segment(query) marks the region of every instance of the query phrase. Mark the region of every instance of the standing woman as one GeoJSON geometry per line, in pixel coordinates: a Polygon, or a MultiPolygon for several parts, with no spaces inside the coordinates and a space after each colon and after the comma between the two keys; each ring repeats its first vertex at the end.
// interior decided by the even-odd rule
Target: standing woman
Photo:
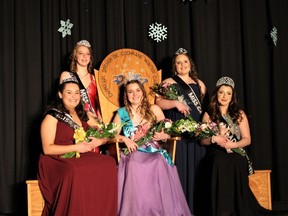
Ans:
{"type": "Polygon", "coordinates": [[[73,216],[101,215],[106,216],[117,216],[117,170],[114,158],[100,154],[91,153],[90,150],[103,144],[108,140],[104,139],[97,139],[93,137],[88,137],[93,141],[89,142],[84,141],[74,144],[74,130],[81,127],[86,131],[89,127],[86,121],[88,120],[87,114],[83,108],[80,95],[80,89],[77,81],[70,80],[64,82],[60,85],[56,101],[48,107],[41,125],[41,137],[43,150],[43,154],[40,155],[38,167],[38,180],[40,189],[45,200],[45,204],[42,215],[44,216],[49,215],[62,216],[66,215],[73,216]],[[80,158],[62,158],[61,155],[71,152],[76,152],[80,153],[80,158]]]}
{"type": "MultiPolygon", "coordinates": [[[[198,78],[198,76],[195,65],[185,49],[179,48],[175,53],[172,60],[172,77],[166,79],[161,83],[167,83],[175,86],[179,91],[181,96],[179,100],[170,100],[160,97],[156,97],[156,103],[164,112],[166,117],[174,121],[185,118],[188,115],[192,116],[196,121],[200,121],[203,108],[203,103],[208,96],[205,84],[198,78]]],[[[191,211],[193,214],[194,198],[194,181],[199,162],[205,153],[205,148],[198,143],[191,140],[191,138],[183,136],[181,140],[177,142],[176,159],[175,165],[176,163],[181,182],[191,211]]]]}
{"type": "MultiPolygon", "coordinates": [[[[68,80],[72,78],[78,80],[80,86],[81,96],[82,100],[84,104],[84,108],[87,112],[89,119],[88,123],[92,127],[95,121],[102,122],[102,120],[98,95],[97,88],[94,75],[93,74],[93,56],[92,49],[90,43],[86,40],[80,40],[75,46],[70,56],[71,63],[70,64],[70,71],[63,71],[60,76],[60,81],[59,79],[60,85],[63,81],[68,80]]],[[[99,147],[90,151],[99,153],[99,147]]]]}
{"type": "Polygon", "coordinates": [[[102,118],[101,115],[99,101],[98,97],[97,88],[94,75],[93,74],[93,56],[92,49],[90,43],[86,40],[80,40],[75,46],[70,56],[71,61],[70,66],[70,71],[63,71],[60,76],[60,84],[66,79],[74,77],[79,81],[81,92],[81,96],[85,105],[84,109],[88,111],[87,113],[90,117],[97,118],[100,122],[102,118]]]}

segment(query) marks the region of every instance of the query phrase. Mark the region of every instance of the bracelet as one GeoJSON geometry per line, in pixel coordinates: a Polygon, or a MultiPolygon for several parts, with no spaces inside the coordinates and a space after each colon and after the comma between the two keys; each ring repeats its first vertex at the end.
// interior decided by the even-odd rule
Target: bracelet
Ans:
{"type": "Polygon", "coordinates": [[[211,138],[211,143],[215,143],[214,138],[213,140],[214,136],[214,134],[211,138]]]}

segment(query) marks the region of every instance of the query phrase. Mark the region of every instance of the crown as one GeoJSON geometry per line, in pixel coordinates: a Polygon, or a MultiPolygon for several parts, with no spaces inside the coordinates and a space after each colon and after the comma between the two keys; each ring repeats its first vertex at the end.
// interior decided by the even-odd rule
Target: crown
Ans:
{"type": "Polygon", "coordinates": [[[183,48],[179,48],[175,53],[176,55],[183,54],[187,54],[188,53],[187,50],[186,50],[183,48]]]}
{"type": "Polygon", "coordinates": [[[89,47],[91,47],[90,43],[86,40],[82,40],[78,42],[77,41],[77,45],[81,46],[79,45],[84,46],[91,48],[89,47]]]}
{"type": "Polygon", "coordinates": [[[74,82],[78,83],[78,79],[77,81],[76,77],[68,77],[70,78],[63,79],[60,83],[60,85],[67,82],[74,82]]]}
{"type": "Polygon", "coordinates": [[[234,88],[234,84],[235,86],[233,79],[232,79],[229,77],[221,77],[216,83],[216,87],[220,86],[221,85],[225,85],[223,84],[231,86],[233,88],[234,88]]]}
{"type": "Polygon", "coordinates": [[[133,81],[131,80],[136,80],[141,81],[141,75],[139,74],[137,74],[133,71],[129,71],[124,80],[124,85],[128,84],[126,83],[133,81]]]}

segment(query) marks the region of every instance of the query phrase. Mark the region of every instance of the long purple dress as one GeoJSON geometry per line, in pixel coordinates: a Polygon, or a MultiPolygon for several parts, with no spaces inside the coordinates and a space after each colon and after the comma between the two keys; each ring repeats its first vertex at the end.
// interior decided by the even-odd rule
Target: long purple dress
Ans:
{"type": "MultiPolygon", "coordinates": [[[[112,157],[90,152],[89,153],[81,154],[81,158],[75,158],[63,159],[58,156],[40,155],[38,175],[39,186],[45,200],[45,204],[42,215],[47,215],[62,216],[66,215],[73,216],[84,216],[93,215],[110,216],[117,215],[117,170],[115,161],[112,157]]],[[[73,137],[74,130],[66,124],[58,120],[57,126],[57,130],[55,139],[55,143],[63,145],[71,144],[74,142],[73,137]]],[[[83,123],[87,127],[87,124],[83,123]]]]}
{"type": "MultiPolygon", "coordinates": [[[[178,175],[176,166],[167,163],[170,159],[166,155],[164,150],[159,147],[158,143],[154,141],[150,141],[136,151],[126,156],[122,153],[118,168],[118,214],[124,216],[130,215],[137,216],[187,216],[191,215],[178,175]]],[[[130,125],[128,124],[124,126],[123,130],[127,132],[127,127],[130,125]]],[[[134,129],[134,134],[137,133],[134,129]]],[[[131,126],[129,130],[131,131],[131,126]]]]}

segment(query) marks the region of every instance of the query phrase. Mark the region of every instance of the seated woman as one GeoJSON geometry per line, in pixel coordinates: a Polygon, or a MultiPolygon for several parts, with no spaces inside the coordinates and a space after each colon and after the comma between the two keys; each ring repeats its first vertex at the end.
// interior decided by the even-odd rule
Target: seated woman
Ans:
{"type": "Polygon", "coordinates": [[[201,143],[207,146],[207,151],[205,156],[200,163],[200,173],[197,179],[196,190],[196,196],[195,215],[200,216],[249,216],[272,215],[281,215],[286,211],[280,212],[265,210],[257,201],[249,186],[249,182],[248,175],[254,172],[249,158],[244,148],[250,144],[251,138],[248,119],[244,111],[240,108],[234,88],[234,81],[228,77],[223,77],[218,80],[209,105],[208,111],[204,113],[203,122],[212,122],[216,123],[216,135],[202,140],[201,143]]]}
{"type": "Polygon", "coordinates": [[[138,148],[136,140],[145,135],[150,128],[157,122],[165,118],[163,113],[159,106],[155,105],[151,105],[148,101],[144,86],[137,80],[130,80],[124,86],[124,101],[125,107],[120,108],[116,114],[113,121],[117,123],[126,123],[123,127],[124,136],[119,134],[119,138],[122,138],[130,153],[127,156],[122,153],[118,168],[118,215],[137,215],[141,216],[152,215],[178,216],[183,215],[187,216],[191,215],[190,211],[185,198],[177,172],[177,168],[171,163],[171,159],[165,150],[159,147],[158,140],[168,139],[169,135],[163,132],[155,133],[154,138],[138,148]]]}
{"type": "Polygon", "coordinates": [[[112,157],[89,152],[93,148],[97,147],[105,143],[106,139],[98,139],[91,137],[92,141],[88,142],[85,141],[74,144],[74,129],[81,127],[87,130],[89,126],[86,121],[88,120],[87,114],[83,108],[81,100],[79,84],[76,80],[70,79],[62,83],[59,87],[57,99],[53,105],[49,106],[41,126],[41,133],[42,145],[44,154],[40,154],[38,176],[39,186],[45,200],[45,204],[42,215],[57,215],[61,216],[66,215],[84,216],[91,215],[101,215],[106,216],[117,215],[117,170],[115,161],[112,157]],[[80,152],[80,158],[63,158],[59,156],[70,152],[80,152]]]}

